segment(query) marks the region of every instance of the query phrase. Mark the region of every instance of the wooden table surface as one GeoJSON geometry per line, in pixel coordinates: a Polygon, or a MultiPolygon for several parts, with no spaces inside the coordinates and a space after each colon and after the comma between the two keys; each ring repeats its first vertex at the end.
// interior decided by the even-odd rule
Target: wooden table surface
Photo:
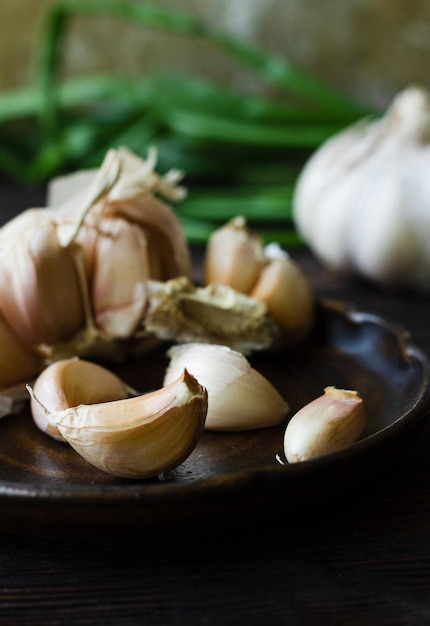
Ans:
{"type": "MultiPolygon", "coordinates": [[[[189,530],[172,525],[170,530],[144,532],[138,537],[94,537],[79,539],[71,534],[58,538],[0,535],[0,624],[81,624],[209,625],[331,625],[408,626],[430,624],[430,424],[425,423],[387,471],[366,481],[361,487],[318,506],[317,510],[288,510],[281,516],[270,510],[255,511],[231,525],[208,521],[189,530]]],[[[334,297],[399,323],[410,331],[414,342],[430,356],[430,300],[419,296],[383,291],[362,281],[335,277],[323,269],[307,251],[295,255],[310,277],[317,295],[334,297]]],[[[16,190],[3,185],[0,189],[0,220],[4,221],[19,210],[42,203],[42,192],[16,190]]]]}

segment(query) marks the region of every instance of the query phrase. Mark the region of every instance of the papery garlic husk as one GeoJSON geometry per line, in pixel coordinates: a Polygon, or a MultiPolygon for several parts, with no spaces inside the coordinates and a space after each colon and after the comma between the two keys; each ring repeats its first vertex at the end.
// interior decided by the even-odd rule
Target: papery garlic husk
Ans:
{"type": "Polygon", "coordinates": [[[194,286],[185,276],[165,282],[148,281],[149,305],[143,321],[145,329],[161,339],[180,343],[201,342],[226,345],[245,354],[272,346],[277,338],[277,329],[267,312],[267,306],[255,298],[251,298],[225,285],[210,285],[204,288],[194,286]]]}
{"type": "MultiPolygon", "coordinates": [[[[83,404],[60,411],[46,412],[48,420],[57,428],[63,437],[83,458],[96,467],[115,476],[130,478],[148,478],[157,476],[176,467],[186,459],[195,447],[203,431],[207,408],[207,392],[189,372],[183,371],[178,378],[168,386],[142,396],[95,404],[83,404]]],[[[39,401],[30,387],[30,393],[36,402],[39,401]]],[[[84,379],[81,386],[85,387],[84,379]]]]}
{"type": "Polygon", "coordinates": [[[366,413],[363,401],[358,392],[354,390],[346,390],[333,387],[327,387],[324,394],[303,407],[292,417],[287,426],[284,437],[284,452],[289,463],[300,462],[335,452],[344,449],[359,439],[366,424],[366,413]]]}
{"type": "Polygon", "coordinates": [[[309,281],[300,266],[295,262],[281,249],[275,244],[266,247],[266,254],[267,262],[249,295],[265,303],[270,316],[278,325],[281,330],[281,340],[284,347],[291,347],[301,342],[309,333],[313,325],[315,308],[315,299],[309,281]]]}
{"type": "Polygon", "coordinates": [[[234,431],[249,430],[267,427],[282,423],[289,410],[287,402],[266,378],[250,366],[244,355],[225,346],[195,343],[172,347],[169,351],[170,362],[165,375],[164,384],[167,385],[176,379],[181,370],[185,368],[198,379],[208,392],[208,410],[205,427],[207,430],[234,431]]]}
{"type": "Polygon", "coordinates": [[[424,88],[412,86],[398,94],[384,116],[377,120],[363,120],[336,135],[321,146],[308,161],[298,179],[293,200],[293,213],[296,227],[317,257],[335,271],[355,272],[381,285],[407,287],[426,291],[430,291],[430,249],[428,245],[428,234],[430,230],[430,179],[427,173],[430,166],[430,95],[424,88]]]}
{"type": "Polygon", "coordinates": [[[53,342],[71,337],[84,322],[84,312],[79,275],[75,262],[73,247],[63,248],[58,238],[55,220],[51,212],[43,209],[33,209],[23,213],[0,229],[0,295],[1,309],[6,320],[20,340],[29,345],[53,342]]]}
{"type": "MultiPolygon", "coordinates": [[[[49,206],[56,206],[64,222],[70,222],[72,231],[76,215],[83,211],[82,221],[90,228],[96,227],[102,218],[122,219],[138,226],[145,233],[149,262],[149,273],[152,279],[166,280],[176,276],[191,276],[191,262],[189,250],[181,224],[177,216],[170,206],[154,194],[176,201],[185,197],[185,189],[177,184],[182,176],[181,172],[173,170],[161,177],[155,170],[156,162],[156,150],[150,150],[147,159],[142,159],[124,147],[108,152],[99,170],[75,173],[52,180],[48,190],[49,206]],[[86,210],[87,197],[98,178],[102,188],[104,179],[111,182],[105,193],[92,206],[90,211],[86,210]],[[84,187],[74,191],[77,181],[84,187]],[[112,174],[118,169],[117,178],[112,174]]],[[[78,232],[75,239],[80,240],[78,232]]]]}
{"type": "Polygon", "coordinates": [[[236,290],[245,294],[249,293],[256,283],[265,264],[265,258],[262,241],[259,235],[247,228],[246,221],[243,217],[239,216],[234,218],[213,233],[209,239],[205,255],[205,266],[204,271],[206,284],[214,284],[227,285],[236,290]]]}
{"type": "Polygon", "coordinates": [[[71,358],[58,361],[48,366],[38,377],[33,386],[33,393],[37,400],[32,398],[30,404],[32,416],[38,428],[55,439],[65,441],[57,427],[48,418],[47,411],[51,413],[63,411],[80,404],[85,405],[124,399],[130,396],[131,390],[129,386],[109,370],[95,363],[76,358],[71,358]]]}

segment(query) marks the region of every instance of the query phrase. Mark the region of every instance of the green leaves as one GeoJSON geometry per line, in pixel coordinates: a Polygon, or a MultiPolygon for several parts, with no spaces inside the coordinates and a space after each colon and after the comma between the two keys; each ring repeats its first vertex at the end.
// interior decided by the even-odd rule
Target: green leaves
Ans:
{"type": "Polygon", "coordinates": [[[21,182],[44,182],[55,175],[72,170],[98,166],[110,147],[126,146],[143,157],[151,145],[158,148],[160,171],[173,167],[185,170],[185,183],[190,190],[189,199],[177,208],[187,234],[192,241],[204,241],[212,230],[235,215],[242,214],[252,223],[258,223],[262,229],[268,224],[277,225],[265,235],[292,245],[300,243],[291,222],[291,199],[298,171],[310,154],[331,135],[369,112],[356,103],[292,65],[287,59],[268,54],[185,13],[160,8],[150,4],[111,0],[72,0],[56,3],[47,12],[44,29],[38,45],[35,85],[27,89],[0,95],[0,172],[21,182]],[[96,76],[70,81],[60,81],[64,39],[70,19],[76,15],[106,17],[128,21],[145,28],[157,29],[187,37],[200,38],[223,52],[234,62],[255,73],[256,79],[284,93],[284,100],[274,102],[268,97],[243,93],[194,77],[156,73],[150,77],[96,76]]]}

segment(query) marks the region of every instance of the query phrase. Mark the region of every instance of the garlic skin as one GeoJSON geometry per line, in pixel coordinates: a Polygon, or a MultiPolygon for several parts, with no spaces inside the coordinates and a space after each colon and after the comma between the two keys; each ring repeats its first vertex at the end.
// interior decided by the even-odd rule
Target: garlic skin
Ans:
{"type": "Polygon", "coordinates": [[[57,427],[48,419],[46,411],[50,413],[62,411],[79,404],[91,404],[126,399],[130,394],[131,390],[123,381],[107,369],[94,363],[76,358],[76,357],[55,362],[46,368],[38,377],[33,386],[33,393],[38,401],[32,398],[30,404],[31,413],[38,428],[55,439],[65,441],[57,427]]]}
{"type": "Polygon", "coordinates": [[[300,462],[338,451],[347,447],[358,440],[364,429],[367,419],[363,401],[357,391],[338,389],[334,387],[327,387],[324,391],[325,393],[302,408],[292,417],[287,426],[284,437],[284,452],[289,463],[300,462]]]}
{"type": "Polygon", "coordinates": [[[191,343],[200,342],[226,345],[246,354],[254,350],[260,350],[272,345],[276,337],[276,328],[267,314],[267,308],[264,303],[244,295],[225,285],[210,285],[203,288],[195,287],[185,276],[164,282],[148,281],[149,305],[144,318],[144,328],[163,340],[172,340],[178,343],[191,343]]]}
{"type": "Polygon", "coordinates": [[[427,174],[430,163],[430,94],[422,87],[410,87],[398,94],[384,116],[376,121],[363,120],[334,136],[319,148],[309,160],[299,176],[293,200],[293,214],[296,226],[316,256],[335,271],[355,272],[381,285],[411,288],[421,291],[430,291],[430,251],[427,240],[430,229],[430,180],[427,174]]]}
{"type": "Polygon", "coordinates": [[[205,426],[206,430],[229,431],[249,430],[267,427],[282,423],[289,410],[287,403],[269,381],[253,368],[242,354],[225,346],[195,343],[172,347],[168,353],[171,360],[165,374],[164,385],[170,384],[185,367],[208,391],[208,411],[205,426]]]}
{"type": "Polygon", "coordinates": [[[314,298],[311,286],[304,272],[278,244],[274,243],[264,246],[260,237],[247,227],[244,217],[236,217],[211,235],[205,257],[205,284],[210,285],[221,285],[228,286],[266,305],[268,314],[277,326],[279,334],[278,342],[285,348],[292,347],[302,341],[311,330],[314,319],[314,298]]]}
{"type": "MultiPolygon", "coordinates": [[[[82,457],[97,468],[115,476],[127,478],[149,478],[157,476],[176,467],[186,459],[195,447],[203,431],[207,408],[207,392],[188,372],[183,371],[179,377],[168,386],[142,396],[94,404],[82,404],[57,411],[49,411],[39,400],[32,389],[27,387],[31,397],[45,411],[47,419],[60,433],[66,442],[70,444],[82,457]]],[[[81,389],[85,389],[85,380],[81,379],[79,384],[81,389]]]]}

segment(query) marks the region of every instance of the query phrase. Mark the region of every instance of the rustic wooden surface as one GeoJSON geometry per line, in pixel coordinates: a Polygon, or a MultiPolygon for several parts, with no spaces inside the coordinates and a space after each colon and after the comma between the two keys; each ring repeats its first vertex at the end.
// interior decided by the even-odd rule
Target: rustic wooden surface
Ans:
{"type": "MultiPolygon", "coordinates": [[[[264,510],[232,524],[207,523],[197,531],[173,527],[170,533],[144,532],[139,539],[98,537],[82,540],[70,535],[54,539],[0,535],[0,624],[82,624],[209,625],[246,624],[260,626],[269,624],[351,626],[362,624],[397,626],[430,624],[430,426],[426,423],[386,472],[365,482],[360,490],[345,494],[334,502],[330,500],[318,510],[291,510],[280,516],[264,510]]],[[[415,342],[430,356],[430,299],[409,294],[386,292],[364,282],[331,276],[305,251],[295,255],[310,276],[317,294],[337,298],[394,321],[409,329],[415,342]]],[[[0,190],[0,221],[29,205],[29,197],[36,205],[44,198],[40,192],[15,191],[4,186],[0,190]]]]}

